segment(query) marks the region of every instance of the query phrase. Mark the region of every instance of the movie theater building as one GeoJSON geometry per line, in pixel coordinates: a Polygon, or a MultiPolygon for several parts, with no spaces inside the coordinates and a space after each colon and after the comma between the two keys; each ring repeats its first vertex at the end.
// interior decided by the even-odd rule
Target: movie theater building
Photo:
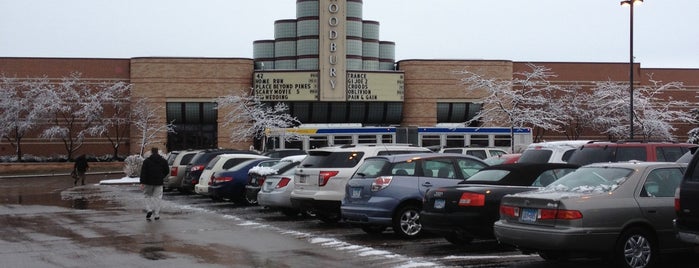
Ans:
{"type": "MultiPolygon", "coordinates": [[[[597,82],[607,81],[629,83],[629,63],[567,62],[516,62],[507,60],[429,59],[395,59],[396,42],[380,39],[380,22],[362,18],[362,0],[296,0],[296,18],[274,21],[274,36],[264,40],[251,40],[252,58],[194,58],[144,57],[125,59],[71,58],[0,58],[0,73],[20,78],[48,77],[56,82],[74,72],[80,72],[86,81],[122,81],[132,84],[131,106],[145,97],[158,112],[160,125],[173,122],[178,132],[156,136],[154,144],[166,151],[194,148],[221,147],[247,149],[254,141],[230,142],[231,127],[224,124],[225,110],[216,109],[215,100],[221,96],[249,92],[270,103],[283,102],[288,105],[290,113],[304,124],[321,125],[351,124],[355,126],[431,127],[445,123],[461,123],[473,117],[481,108],[485,92],[468,92],[455,71],[474,70],[498,79],[512,79],[514,74],[529,71],[528,63],[545,66],[557,75],[549,81],[562,86],[571,85],[590,87],[597,82]]],[[[641,63],[634,63],[633,70],[635,87],[651,85],[649,74],[655,80],[667,82],[676,81],[684,83],[684,90],[669,92],[673,98],[694,102],[699,88],[699,69],[641,68],[641,63]]],[[[24,139],[24,151],[28,154],[43,155],[48,152],[61,153],[63,146],[59,141],[40,139],[35,136],[24,139]]],[[[89,137],[79,152],[97,155],[112,152],[105,137],[89,137]]],[[[140,151],[137,130],[131,126],[130,138],[121,149],[124,155],[140,151]]],[[[675,133],[679,140],[686,139],[686,132],[695,126],[679,125],[675,133]]],[[[0,155],[11,155],[14,151],[10,144],[4,141],[0,145],[0,155]]],[[[548,140],[566,139],[562,134],[551,133],[544,138],[548,140]]],[[[584,138],[607,139],[599,134],[591,133],[584,138]]]]}

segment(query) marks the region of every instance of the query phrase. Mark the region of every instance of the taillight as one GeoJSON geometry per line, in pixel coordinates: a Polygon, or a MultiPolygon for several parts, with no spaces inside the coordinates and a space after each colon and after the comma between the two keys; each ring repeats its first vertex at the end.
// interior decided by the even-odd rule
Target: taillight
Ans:
{"type": "Polygon", "coordinates": [[[380,176],[382,177],[377,177],[372,183],[371,187],[371,191],[375,192],[378,191],[379,191],[389,186],[391,182],[393,177],[391,176],[380,176]]]}
{"type": "Polygon", "coordinates": [[[466,192],[461,195],[457,205],[466,207],[471,206],[484,206],[485,204],[485,194],[471,193],[466,192]]]}
{"type": "Polygon", "coordinates": [[[204,169],[204,166],[202,165],[194,165],[196,166],[192,166],[190,169],[190,173],[191,172],[199,171],[204,169]]]}
{"type": "Polygon", "coordinates": [[[511,217],[519,217],[519,208],[517,207],[502,205],[501,205],[499,210],[501,215],[503,215],[511,217]]]}
{"type": "Polygon", "coordinates": [[[581,219],[582,215],[580,211],[574,210],[552,209],[540,209],[539,212],[538,219],[547,220],[553,219],[568,220],[572,220],[581,219]]]}
{"type": "Polygon", "coordinates": [[[321,186],[325,186],[330,178],[334,177],[335,176],[340,172],[338,171],[321,171],[319,174],[318,181],[318,185],[321,186]]]}
{"type": "Polygon", "coordinates": [[[177,176],[178,167],[174,166],[172,168],[171,166],[170,175],[171,176],[177,176]]]}
{"type": "Polygon", "coordinates": [[[234,180],[234,178],[229,176],[223,177],[215,177],[215,179],[212,175],[212,178],[209,183],[211,185],[216,183],[220,183],[227,182],[234,180]]]}
{"type": "Polygon", "coordinates": [[[260,176],[262,177],[258,177],[257,181],[257,185],[259,186],[263,185],[265,180],[266,180],[266,176],[260,176]]]}
{"type": "Polygon", "coordinates": [[[287,186],[291,180],[290,178],[286,177],[282,177],[280,181],[279,181],[275,187],[277,189],[282,188],[287,186]]]}

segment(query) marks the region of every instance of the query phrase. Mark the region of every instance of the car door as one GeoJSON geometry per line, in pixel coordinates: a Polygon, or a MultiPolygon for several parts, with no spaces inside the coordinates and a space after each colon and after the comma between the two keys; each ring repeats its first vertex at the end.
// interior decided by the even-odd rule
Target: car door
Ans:
{"type": "Polygon", "coordinates": [[[436,158],[422,159],[420,164],[421,170],[423,175],[418,177],[418,189],[422,197],[429,189],[438,187],[451,186],[455,185],[463,179],[461,174],[454,162],[452,158],[445,158],[436,158]]]}
{"type": "Polygon", "coordinates": [[[681,181],[683,174],[683,169],[680,167],[659,167],[647,171],[643,180],[639,181],[642,185],[637,192],[636,198],[642,213],[655,229],[662,245],[674,246],[678,246],[673,227],[672,221],[675,217],[674,204],[674,194],[681,181]]]}

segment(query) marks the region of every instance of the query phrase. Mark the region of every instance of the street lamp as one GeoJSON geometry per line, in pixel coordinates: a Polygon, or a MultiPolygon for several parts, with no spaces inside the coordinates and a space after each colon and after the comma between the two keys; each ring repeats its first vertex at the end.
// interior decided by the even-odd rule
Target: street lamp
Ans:
{"type": "Polygon", "coordinates": [[[629,6],[630,12],[630,43],[629,48],[630,52],[629,69],[630,102],[629,109],[630,130],[629,139],[633,140],[634,136],[634,122],[633,124],[634,112],[633,104],[634,102],[634,89],[633,82],[634,84],[633,71],[633,59],[634,61],[633,52],[633,15],[634,5],[638,3],[639,4],[643,2],[643,0],[624,0],[619,3],[623,6],[629,6]]]}

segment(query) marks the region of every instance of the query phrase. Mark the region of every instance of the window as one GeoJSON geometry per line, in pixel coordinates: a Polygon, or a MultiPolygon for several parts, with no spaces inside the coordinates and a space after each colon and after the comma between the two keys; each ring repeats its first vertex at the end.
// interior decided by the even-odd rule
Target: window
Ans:
{"type": "Polygon", "coordinates": [[[427,159],[422,162],[422,169],[426,176],[428,176],[448,179],[452,179],[456,177],[456,173],[454,171],[454,167],[452,163],[449,159],[427,159]]]}
{"type": "Polygon", "coordinates": [[[205,148],[213,148],[217,147],[217,111],[215,103],[187,102],[170,102],[166,104],[167,122],[172,122],[176,133],[168,133],[167,148],[169,151],[176,150],[205,148]]]}
{"type": "Polygon", "coordinates": [[[650,197],[674,197],[675,191],[681,182],[683,174],[682,170],[678,168],[664,168],[651,171],[647,176],[641,196],[650,197]]]}

